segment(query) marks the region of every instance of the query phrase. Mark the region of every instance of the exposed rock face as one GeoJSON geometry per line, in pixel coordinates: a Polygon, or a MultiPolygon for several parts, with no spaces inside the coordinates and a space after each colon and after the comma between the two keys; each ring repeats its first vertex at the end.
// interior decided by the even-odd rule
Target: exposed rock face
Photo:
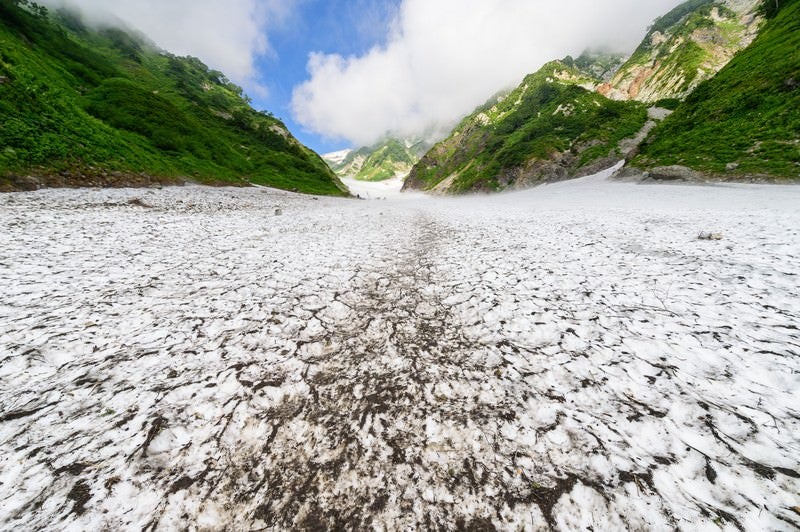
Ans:
{"type": "Polygon", "coordinates": [[[669,98],[683,99],[702,82],[712,77],[728,63],[736,53],[751,44],[757,35],[762,20],[756,13],[759,4],[759,0],[729,0],[722,2],[706,2],[693,9],[688,1],[657,21],[650,33],[625,65],[619,70],[611,81],[598,87],[598,92],[610,98],[620,100],[634,100],[650,103],[669,98]]]}
{"type": "Polygon", "coordinates": [[[31,176],[18,176],[12,175],[7,177],[5,181],[0,180],[0,192],[25,191],[33,191],[37,190],[42,186],[39,180],[31,176]]]}
{"type": "Polygon", "coordinates": [[[671,166],[657,167],[650,170],[646,175],[649,179],[663,181],[670,181],[674,180],[687,181],[694,181],[700,179],[701,176],[695,171],[687,167],[678,165],[673,165],[671,166]]]}
{"type": "MultiPolygon", "coordinates": [[[[764,21],[759,12],[760,0],[688,0],[656,21],[640,46],[622,67],[611,77],[607,67],[599,77],[582,61],[569,58],[546,65],[537,73],[527,77],[521,86],[507,95],[489,102],[465,119],[448,138],[436,146],[414,167],[404,188],[426,190],[436,193],[455,193],[523,188],[545,182],[584,176],[611,167],[620,160],[636,161],[640,151],[646,149],[658,126],[676,107],[703,82],[713,77],[729,63],[737,53],[750,46],[760,32],[764,21]],[[654,103],[671,99],[649,109],[646,116],[636,115],[636,108],[612,107],[611,102],[654,103]],[[579,88],[592,92],[597,99],[593,101],[578,92],[579,88]]],[[[697,172],[677,161],[665,161],[646,172],[633,169],[627,179],[662,181],[693,181],[715,177],[723,170],[697,172]]],[[[792,76],[784,86],[793,87],[797,84],[792,76]]],[[[752,179],[762,179],[762,175],[754,171],[752,179]]],[[[727,166],[726,173],[737,171],[735,167],[727,166]]]]}
{"type": "Polygon", "coordinates": [[[367,148],[361,148],[357,150],[347,150],[323,155],[322,158],[337,175],[341,177],[353,176],[360,171],[367,157],[367,148]]]}
{"type": "Polygon", "coordinates": [[[652,168],[647,170],[631,166],[627,166],[614,174],[614,179],[625,181],[656,182],[681,181],[702,181],[712,176],[706,176],[690,168],[679,165],[671,165],[652,168]]]}
{"type": "MultiPolygon", "coordinates": [[[[165,185],[181,185],[187,180],[180,178],[172,178],[152,176],[146,173],[137,173],[113,171],[95,169],[91,170],[52,172],[20,176],[12,175],[0,178],[0,192],[34,191],[43,188],[77,188],[84,187],[131,188],[154,187],[165,185]]],[[[231,186],[236,184],[226,182],[221,184],[231,186]]],[[[216,183],[207,183],[212,185],[216,183]]]]}
{"type": "Polygon", "coordinates": [[[612,175],[612,178],[616,180],[623,181],[635,182],[642,181],[645,177],[645,172],[638,168],[628,165],[620,169],[612,175]]]}
{"type": "Polygon", "coordinates": [[[420,168],[426,168],[435,167],[437,163],[435,158],[432,154],[436,148],[433,148],[429,154],[425,155],[413,168],[404,182],[402,190],[404,191],[415,190],[425,190],[427,184],[420,178],[420,168]]]}
{"type": "MultiPolygon", "coordinates": [[[[734,57],[719,73],[696,89],[685,101],[676,106],[675,113],[656,128],[631,161],[635,166],[661,173],[661,168],[678,165],[691,168],[707,179],[744,182],[797,181],[800,174],[800,94],[792,81],[798,77],[800,41],[800,2],[764,3],[765,8],[781,8],[769,15],[753,43],[734,57]]],[[[669,171],[665,177],[671,178],[673,173],[669,171]]]]}
{"type": "MultiPolygon", "coordinates": [[[[545,65],[540,72],[527,78],[520,87],[505,97],[488,103],[463,121],[450,137],[432,149],[413,169],[405,187],[444,193],[452,193],[527,187],[543,182],[582,176],[611,167],[620,159],[631,160],[656,126],[670,111],[653,108],[642,121],[620,119],[628,110],[612,109],[608,101],[653,103],[665,99],[683,99],[702,82],[712,77],[730,61],[735,54],[753,42],[763,22],[757,14],[759,0],[689,0],[657,20],[637,50],[615,75],[599,77],[584,63],[579,70],[571,58],[545,65]],[[577,86],[602,97],[587,106],[588,99],[575,93],[577,86]],[[594,116],[591,104],[604,110],[594,116]],[[541,139],[554,139],[544,147],[541,139]]],[[[660,180],[695,180],[699,177],[689,169],[659,168],[650,178],[660,180]]]]}

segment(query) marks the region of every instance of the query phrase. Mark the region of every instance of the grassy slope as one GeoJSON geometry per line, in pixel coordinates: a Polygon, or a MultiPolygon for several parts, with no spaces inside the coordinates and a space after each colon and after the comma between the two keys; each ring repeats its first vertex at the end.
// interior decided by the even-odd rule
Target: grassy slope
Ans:
{"type": "Polygon", "coordinates": [[[154,51],[141,40],[119,30],[89,31],[74,17],[59,18],[60,24],[16,7],[10,0],[0,0],[0,124],[0,179],[15,174],[98,174],[110,171],[137,174],[141,172],[168,178],[186,176],[200,182],[254,183],[310,193],[343,195],[338,179],[317,155],[298,143],[273,116],[253,110],[239,88],[195,59],[176,57],[154,51]]]}
{"type": "Polygon", "coordinates": [[[411,168],[421,157],[430,145],[423,140],[410,140],[393,138],[389,137],[369,147],[364,147],[351,151],[344,160],[339,163],[330,163],[331,167],[338,176],[345,177],[352,177],[358,180],[375,182],[394,178],[398,173],[407,174],[411,168]]]}
{"type": "Polygon", "coordinates": [[[420,159],[402,141],[395,139],[389,139],[384,142],[368,156],[361,169],[354,178],[365,181],[381,181],[395,177],[398,171],[407,171],[420,159]]]}
{"type": "Polygon", "coordinates": [[[678,164],[711,174],[743,177],[754,175],[793,178],[800,178],[800,0],[790,0],[767,25],[751,46],[737,55],[716,77],[702,84],[671,116],[658,126],[633,163],[636,166],[647,167],[678,164]],[[735,163],[740,166],[734,171],[725,170],[728,163],[735,163]]]}
{"type": "MultiPolygon", "coordinates": [[[[635,135],[647,119],[645,106],[634,102],[616,102],[576,85],[590,80],[580,72],[560,62],[552,62],[525,79],[521,86],[500,101],[491,101],[464,120],[449,138],[436,145],[411,172],[409,187],[430,189],[457,173],[448,189],[453,193],[477,189],[497,190],[503,188],[508,175],[525,171],[538,161],[549,162],[568,154],[572,156],[566,170],[569,175],[598,159],[608,157],[620,140],[635,135]],[[561,80],[555,78],[556,73],[573,78],[561,80]]],[[[545,174],[530,176],[535,180],[544,180],[555,176],[545,174]]]]}

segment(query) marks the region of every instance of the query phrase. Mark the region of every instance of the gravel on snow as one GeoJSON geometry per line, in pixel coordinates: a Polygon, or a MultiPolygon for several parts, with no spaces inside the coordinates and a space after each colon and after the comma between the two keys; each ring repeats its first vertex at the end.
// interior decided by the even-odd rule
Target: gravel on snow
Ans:
{"type": "Polygon", "coordinates": [[[374,201],[315,198],[263,189],[166,188],[162,190],[48,190],[0,197],[0,530],[154,530],[348,529],[603,530],[793,530],[800,524],[800,187],[744,185],[695,186],[610,183],[601,175],[499,196],[450,199],[413,197],[374,201]],[[721,240],[697,239],[702,231],[721,236],[721,240]]]}

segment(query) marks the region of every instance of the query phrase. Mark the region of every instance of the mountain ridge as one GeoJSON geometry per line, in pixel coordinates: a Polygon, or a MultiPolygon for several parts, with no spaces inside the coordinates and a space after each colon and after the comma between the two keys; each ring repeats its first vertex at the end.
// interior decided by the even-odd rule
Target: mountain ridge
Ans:
{"type": "Polygon", "coordinates": [[[604,95],[617,100],[635,100],[651,104],[665,99],[684,99],[702,82],[712,77],[728,63],[736,53],[745,48],[754,40],[763,21],[758,12],[759,0],[688,0],[654,21],[641,43],[608,83],[602,85],[597,89],[604,95]]]}
{"type": "Polygon", "coordinates": [[[800,179],[800,0],[783,1],[753,43],[734,57],[716,76],[701,84],[672,115],[659,124],[630,161],[626,174],[635,176],[647,172],[646,177],[668,179],[676,173],[690,179],[765,181],[784,181],[800,179]]]}
{"type": "Polygon", "coordinates": [[[0,190],[34,189],[44,186],[137,186],[155,183],[255,184],[315,194],[347,195],[346,188],[318,155],[297,141],[282,122],[269,113],[254,110],[242,89],[194,57],[181,58],[157,49],[139,36],[119,28],[90,29],[75,12],[53,12],[26,0],[0,0],[0,149],[0,190]]]}
{"type": "MultiPolygon", "coordinates": [[[[731,178],[749,178],[761,165],[762,175],[793,175],[800,159],[790,143],[800,144],[798,108],[778,85],[793,88],[800,77],[798,31],[783,30],[786,42],[775,45],[771,62],[779,71],[772,72],[762,60],[750,74],[744,62],[761,43],[763,31],[776,25],[774,21],[765,22],[766,4],[755,0],[689,0],[655,21],[639,47],[611,76],[599,77],[597,68],[577,69],[573,58],[548,63],[507,95],[496,96],[464,119],[448,137],[433,147],[412,170],[404,188],[447,194],[522,188],[544,182],[567,179],[610,168],[623,159],[639,166],[638,175],[660,166],[671,168],[647,175],[668,178],[696,178],[700,169],[710,176],[732,171],[731,178]],[[713,109],[704,109],[694,125],[688,117],[690,106],[700,107],[699,100],[718,101],[732,109],[741,104],[754,108],[759,107],[757,89],[749,93],[743,102],[732,95],[726,103],[714,96],[717,77],[736,67],[739,85],[760,86],[747,79],[765,77],[772,81],[759,87],[774,97],[760,111],[762,120],[753,114],[741,121],[742,114],[726,111],[741,120],[726,126],[742,138],[706,143],[706,138],[726,138],[722,129],[706,130],[692,138],[693,149],[679,132],[677,124],[686,131],[699,130],[695,125],[716,123],[713,109]],[[776,157],[734,157],[729,147],[737,146],[746,152],[763,152],[776,157]],[[763,140],[753,139],[756,122],[763,132],[763,140]],[[781,116],[772,120],[770,110],[782,109],[781,116]],[[715,146],[719,153],[710,153],[701,146],[715,146]],[[670,142],[669,138],[683,138],[683,145],[670,142]],[[643,57],[650,66],[641,71],[643,57]],[[706,40],[707,48],[696,44],[706,40]]],[[[782,4],[776,18],[786,19],[797,10],[794,0],[782,4]]],[[[727,79],[727,88],[735,93],[736,80],[727,79]]]]}
{"type": "Polygon", "coordinates": [[[432,145],[429,141],[415,137],[401,138],[389,136],[370,146],[356,149],[344,150],[323,155],[323,158],[339,177],[351,177],[357,180],[377,182],[397,178],[405,178],[414,166],[432,145]]]}
{"type": "Polygon", "coordinates": [[[463,120],[446,139],[435,145],[412,170],[403,189],[432,190],[439,193],[461,193],[471,191],[494,191],[525,187],[550,180],[574,177],[609,167],[624,156],[622,141],[636,136],[648,122],[647,108],[639,102],[613,101],[596,92],[596,88],[602,81],[585,69],[576,69],[573,62],[566,59],[547,63],[538,72],[526,76],[521,85],[506,95],[495,97],[463,120]]]}

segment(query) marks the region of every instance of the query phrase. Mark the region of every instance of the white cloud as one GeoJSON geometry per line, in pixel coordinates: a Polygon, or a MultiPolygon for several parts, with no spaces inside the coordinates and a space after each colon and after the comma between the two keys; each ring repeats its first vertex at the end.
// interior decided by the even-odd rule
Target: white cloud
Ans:
{"type": "Polygon", "coordinates": [[[679,0],[494,0],[403,0],[398,15],[387,30],[390,34],[385,45],[376,47],[359,57],[344,57],[337,55],[311,54],[308,64],[310,79],[295,89],[292,106],[295,119],[309,129],[332,138],[344,138],[357,145],[369,144],[387,133],[418,134],[433,127],[452,124],[500,89],[515,85],[527,74],[535,71],[547,61],[583,51],[587,47],[604,45],[629,51],[641,40],[649,23],[679,3],[679,0]]]}
{"type": "Polygon", "coordinates": [[[99,0],[43,0],[44,4],[53,7],[67,5],[79,8],[90,22],[95,24],[112,23],[120,20],[130,27],[145,34],[160,47],[177,55],[190,55],[198,57],[213,68],[221,70],[234,81],[248,85],[258,90],[258,74],[255,63],[257,57],[271,52],[265,30],[280,22],[287,14],[296,0],[121,0],[117,1],[99,0]]]}

